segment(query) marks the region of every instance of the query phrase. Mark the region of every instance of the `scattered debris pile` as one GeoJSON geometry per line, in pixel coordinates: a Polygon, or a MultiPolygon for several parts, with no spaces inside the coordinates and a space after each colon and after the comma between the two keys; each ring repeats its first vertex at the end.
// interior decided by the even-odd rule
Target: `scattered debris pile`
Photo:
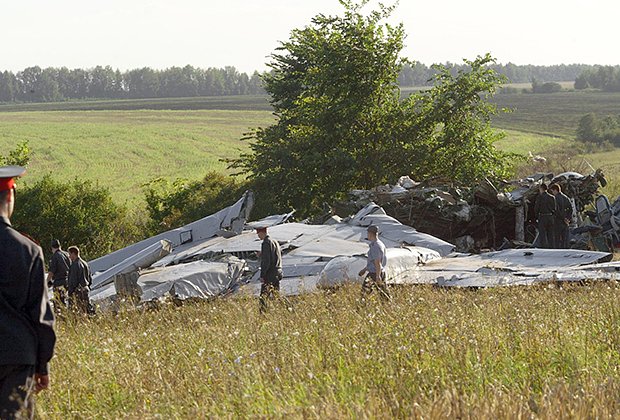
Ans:
{"type": "MultiPolygon", "coordinates": [[[[253,200],[252,192],[246,192],[238,202],[212,215],[137,243],[90,262],[94,275],[90,297],[101,309],[114,308],[122,301],[140,304],[163,300],[209,299],[229,295],[256,295],[260,292],[258,252],[262,244],[252,228],[258,226],[269,226],[269,236],[278,241],[282,248],[283,278],[281,282],[281,294],[294,295],[333,287],[345,282],[361,282],[358,272],[365,265],[368,245],[365,241],[367,226],[376,225],[387,248],[387,284],[432,284],[444,287],[487,287],[532,284],[551,281],[581,281],[585,279],[620,279],[620,262],[606,264],[612,257],[612,253],[576,250],[510,249],[471,255],[454,252],[456,246],[434,236],[420,232],[390,216],[374,202],[369,202],[353,215],[342,219],[332,217],[323,224],[313,224],[288,222],[292,213],[271,216],[256,222],[248,222],[253,200]]],[[[408,221],[423,217],[418,208],[424,205],[427,210],[426,220],[431,220],[434,214],[442,214],[445,228],[457,229],[457,223],[483,225],[487,220],[484,215],[488,212],[495,218],[500,205],[480,204],[479,189],[460,192],[418,185],[407,179],[401,179],[400,188],[372,194],[391,205],[391,209],[409,208],[408,221]]],[[[609,223],[611,230],[620,217],[619,200],[611,208],[613,219],[609,223]]],[[[508,209],[525,195],[521,192],[519,198],[495,198],[508,209]]],[[[357,192],[358,199],[367,200],[366,193],[357,192]]],[[[532,189],[523,187],[523,192],[528,193],[532,189]]],[[[496,233],[501,226],[495,224],[496,233]]],[[[464,228],[458,232],[469,232],[464,228]]]]}
{"type": "Polygon", "coordinates": [[[539,173],[526,178],[495,185],[487,179],[474,187],[460,187],[436,181],[416,182],[407,176],[401,177],[395,185],[384,185],[368,190],[352,190],[348,201],[338,203],[333,207],[337,215],[351,214],[370,202],[374,202],[384,208],[387,214],[407,225],[412,226],[421,231],[455,244],[460,252],[479,252],[486,249],[500,249],[507,239],[533,243],[536,232],[533,210],[538,192],[538,186],[543,182],[554,182],[559,184],[564,192],[572,199],[577,214],[583,212],[586,207],[593,203],[599,187],[607,184],[601,169],[585,176],[574,172],[563,173],[556,176],[550,173],[539,173]]]}

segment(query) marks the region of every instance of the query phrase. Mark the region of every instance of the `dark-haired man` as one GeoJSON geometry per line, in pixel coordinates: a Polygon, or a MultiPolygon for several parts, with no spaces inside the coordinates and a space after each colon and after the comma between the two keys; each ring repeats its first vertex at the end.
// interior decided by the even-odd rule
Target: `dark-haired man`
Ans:
{"type": "Polygon", "coordinates": [[[69,255],[66,251],[62,250],[60,241],[57,239],[52,239],[51,244],[52,256],[50,262],[47,281],[49,286],[51,282],[53,288],[54,296],[55,306],[62,307],[66,306],[67,302],[67,281],[69,269],[71,262],[69,255]]]}
{"type": "Polygon", "coordinates": [[[94,314],[94,307],[90,304],[89,293],[92,280],[90,269],[87,262],[80,257],[80,249],[76,246],[72,246],[68,248],[69,256],[72,262],[70,267],[68,279],[68,290],[70,306],[78,312],[90,314],[94,314]]]}
{"type": "Polygon", "coordinates": [[[265,312],[267,305],[267,299],[272,299],[279,296],[280,284],[282,277],[282,262],[281,249],[279,243],[269,237],[266,227],[258,227],[256,230],[257,236],[262,240],[260,256],[261,263],[260,268],[260,276],[261,288],[259,300],[261,314],[265,312]]]}
{"type": "Polygon", "coordinates": [[[18,166],[0,167],[0,418],[30,417],[34,414],[32,393],[48,388],[49,384],[48,362],[52,358],[56,339],[54,328],[54,316],[49,302],[47,286],[45,279],[43,253],[39,246],[12,228],[10,218],[13,213],[15,200],[15,185],[14,178],[22,175],[26,170],[18,166]]]}

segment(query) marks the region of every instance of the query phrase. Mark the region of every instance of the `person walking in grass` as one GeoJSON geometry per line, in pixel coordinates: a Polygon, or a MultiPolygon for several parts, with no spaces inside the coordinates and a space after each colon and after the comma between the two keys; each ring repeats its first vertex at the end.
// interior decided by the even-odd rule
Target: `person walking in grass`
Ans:
{"type": "Polygon", "coordinates": [[[55,310],[59,311],[61,307],[66,307],[67,303],[67,280],[71,261],[68,252],[62,250],[60,241],[57,239],[52,239],[51,244],[52,256],[50,262],[47,281],[48,283],[48,288],[51,285],[53,289],[55,310]]]}
{"type": "Polygon", "coordinates": [[[26,170],[18,166],[0,167],[0,419],[30,418],[34,415],[32,394],[48,388],[50,382],[48,364],[53,355],[56,339],[54,328],[54,317],[48,296],[47,284],[45,280],[43,253],[39,246],[12,228],[10,221],[14,209],[15,199],[15,187],[14,178],[22,175],[26,170]]]}
{"type": "Polygon", "coordinates": [[[367,238],[370,242],[367,257],[367,266],[359,272],[359,276],[363,276],[367,273],[363,280],[362,287],[362,300],[365,300],[368,295],[376,288],[382,299],[389,301],[391,297],[387,289],[386,282],[386,267],[387,263],[386,248],[382,241],[378,238],[379,232],[378,226],[370,225],[367,230],[367,238]]]}
{"type": "Polygon", "coordinates": [[[89,296],[90,286],[92,282],[92,278],[89,267],[87,262],[80,257],[80,249],[74,245],[68,248],[69,255],[72,262],[70,267],[68,281],[68,290],[70,306],[78,312],[89,314],[94,314],[94,307],[90,304],[89,296]]]}
{"type": "Polygon", "coordinates": [[[269,237],[266,227],[258,227],[256,230],[257,235],[262,241],[260,255],[261,264],[260,265],[260,277],[261,287],[259,300],[260,312],[263,313],[267,310],[267,299],[279,298],[280,284],[282,277],[282,260],[281,249],[279,243],[269,237]]]}

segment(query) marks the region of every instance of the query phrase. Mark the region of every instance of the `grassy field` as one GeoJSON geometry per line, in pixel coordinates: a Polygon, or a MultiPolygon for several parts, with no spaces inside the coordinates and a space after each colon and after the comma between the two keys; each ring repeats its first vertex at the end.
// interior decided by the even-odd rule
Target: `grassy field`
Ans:
{"type": "Polygon", "coordinates": [[[608,115],[617,115],[620,111],[620,93],[586,92],[575,91],[550,94],[513,94],[495,95],[494,102],[501,108],[512,109],[513,112],[496,116],[493,125],[499,128],[574,139],[579,119],[586,114],[592,112],[601,116],[608,115]]]}
{"type": "Polygon", "coordinates": [[[269,97],[265,95],[240,95],[238,96],[200,97],[172,98],[131,99],[121,100],[92,100],[46,103],[38,103],[0,104],[0,112],[50,111],[75,111],[134,110],[257,110],[270,111],[271,107],[268,101],[269,97]]]}
{"type": "Polygon", "coordinates": [[[359,286],[346,287],[334,293],[302,296],[293,301],[293,313],[278,305],[261,318],[255,299],[224,299],[181,306],[167,305],[156,311],[104,314],[92,319],[64,319],[59,322],[57,355],[52,364],[52,388],[39,397],[38,406],[42,418],[204,418],[208,417],[377,418],[617,418],[620,412],[620,284],[608,283],[588,286],[508,288],[473,291],[423,287],[394,289],[394,301],[389,305],[371,302],[358,306],[359,286]]]}
{"type": "Polygon", "coordinates": [[[126,111],[60,111],[0,112],[0,147],[11,149],[19,142],[27,140],[34,151],[34,157],[24,182],[34,182],[47,173],[52,173],[60,179],[83,178],[92,180],[109,187],[114,198],[120,202],[128,200],[134,202],[142,198],[141,185],[157,177],[198,179],[211,170],[226,171],[226,166],[218,159],[234,157],[247,147],[247,143],[239,140],[250,127],[269,125],[273,118],[269,111],[201,110],[194,111],[130,110],[126,111]]]}

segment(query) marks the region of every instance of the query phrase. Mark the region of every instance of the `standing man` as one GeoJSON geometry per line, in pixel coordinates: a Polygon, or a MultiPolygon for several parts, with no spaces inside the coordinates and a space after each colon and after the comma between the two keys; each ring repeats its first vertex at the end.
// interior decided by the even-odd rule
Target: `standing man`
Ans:
{"type": "Polygon", "coordinates": [[[280,284],[282,277],[282,262],[281,249],[278,242],[272,239],[268,236],[266,227],[255,228],[257,235],[262,241],[260,256],[261,260],[260,276],[261,286],[259,301],[261,314],[265,312],[267,307],[267,298],[272,299],[279,296],[280,284]]]}
{"type": "Polygon", "coordinates": [[[47,285],[45,280],[43,254],[41,248],[33,242],[13,229],[9,220],[13,213],[15,198],[15,187],[14,178],[22,175],[26,170],[18,166],[0,167],[0,418],[30,417],[34,414],[32,394],[49,387],[48,361],[52,358],[56,338],[54,330],[54,318],[49,301],[47,285]]]}
{"type": "Polygon", "coordinates": [[[359,272],[359,276],[363,276],[367,273],[369,275],[364,278],[362,286],[362,300],[376,288],[383,299],[389,301],[391,298],[386,285],[386,267],[387,263],[386,248],[382,241],[378,239],[379,232],[378,227],[374,225],[370,225],[367,230],[367,239],[370,241],[366,267],[359,272]]]}
{"type": "Polygon", "coordinates": [[[543,182],[539,187],[539,194],[537,197],[534,208],[534,212],[538,222],[538,229],[539,239],[538,246],[542,248],[554,248],[554,215],[556,211],[556,203],[553,195],[549,194],[547,185],[543,182]]]}
{"type": "Polygon", "coordinates": [[[68,247],[69,257],[72,262],[69,270],[68,283],[68,291],[70,306],[76,308],[78,312],[89,314],[94,314],[94,308],[90,303],[89,296],[90,286],[92,282],[92,278],[88,264],[80,256],[80,252],[79,248],[75,246],[68,247]]]}
{"type": "Polygon", "coordinates": [[[563,249],[569,248],[569,226],[571,222],[573,214],[573,208],[570,199],[563,193],[562,193],[560,185],[555,183],[550,185],[549,189],[555,198],[556,205],[554,239],[556,248],[563,249]]]}
{"type": "Polygon", "coordinates": [[[47,277],[48,286],[51,284],[53,288],[55,305],[58,305],[58,310],[61,306],[65,307],[67,304],[67,281],[69,269],[71,262],[69,254],[61,249],[61,245],[59,239],[53,239],[51,242],[52,255],[49,267],[48,278],[47,277]]]}

